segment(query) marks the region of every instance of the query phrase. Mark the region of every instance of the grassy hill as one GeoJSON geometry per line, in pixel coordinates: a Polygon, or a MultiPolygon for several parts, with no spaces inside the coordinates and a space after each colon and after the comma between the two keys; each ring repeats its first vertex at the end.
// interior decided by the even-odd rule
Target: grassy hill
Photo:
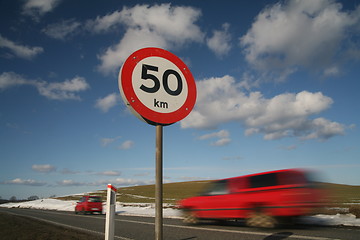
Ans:
{"type": "Polygon", "coordinates": [[[355,186],[339,184],[327,183],[323,183],[323,184],[327,190],[328,189],[334,202],[340,204],[348,204],[346,205],[353,204],[360,204],[360,186],[355,186]]]}
{"type": "MultiPolygon", "coordinates": [[[[185,198],[196,195],[200,192],[209,181],[192,181],[188,182],[167,183],[163,185],[163,203],[170,203],[174,204],[179,200],[185,198]]],[[[155,185],[141,185],[143,186],[122,187],[117,189],[117,201],[124,203],[155,203],[155,185]]],[[[79,200],[81,196],[77,195],[73,195],[71,196],[58,197],[55,199],[68,200],[79,200]]],[[[101,196],[106,200],[106,190],[99,190],[99,191],[87,193],[90,194],[101,196]]]]}
{"type": "MultiPolygon", "coordinates": [[[[188,182],[167,183],[163,185],[163,199],[164,203],[169,203],[174,204],[179,200],[185,198],[196,195],[202,190],[209,181],[192,181],[188,182]]],[[[143,186],[137,186],[118,188],[117,195],[117,201],[124,203],[155,203],[155,185],[145,185],[143,186]]],[[[323,187],[327,189],[336,205],[347,204],[345,205],[360,203],[360,186],[354,186],[338,184],[326,183],[322,183],[323,187]]],[[[71,200],[79,200],[80,196],[78,194],[73,196],[59,197],[56,199],[71,200]]],[[[106,190],[101,190],[88,194],[93,194],[102,196],[105,201],[106,197],[106,190]]]]}

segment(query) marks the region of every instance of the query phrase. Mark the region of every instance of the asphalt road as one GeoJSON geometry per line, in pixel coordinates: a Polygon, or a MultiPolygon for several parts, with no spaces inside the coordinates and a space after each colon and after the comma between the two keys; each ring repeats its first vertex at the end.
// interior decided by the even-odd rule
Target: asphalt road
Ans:
{"type": "MultiPolygon", "coordinates": [[[[286,228],[268,230],[264,229],[248,228],[237,222],[231,222],[224,224],[216,224],[212,222],[208,222],[197,225],[189,226],[185,225],[178,219],[164,219],[163,232],[164,240],[197,240],[201,239],[208,240],[249,240],[270,240],[293,239],[309,239],[318,240],[333,239],[356,240],[360,239],[360,228],[344,227],[294,226],[286,228]]],[[[94,234],[104,234],[105,222],[105,215],[76,215],[70,212],[50,211],[30,209],[12,209],[0,208],[1,211],[34,218],[67,227],[90,232],[94,234]]],[[[155,219],[150,217],[116,216],[115,231],[115,239],[130,240],[141,240],[154,239],[155,226],[154,225],[155,219]]]]}

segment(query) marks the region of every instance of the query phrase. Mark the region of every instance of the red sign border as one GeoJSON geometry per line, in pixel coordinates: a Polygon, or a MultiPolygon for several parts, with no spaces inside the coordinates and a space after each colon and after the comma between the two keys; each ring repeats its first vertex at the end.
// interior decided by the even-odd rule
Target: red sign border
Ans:
{"type": "Polygon", "coordinates": [[[124,63],[119,76],[121,80],[121,84],[122,90],[128,102],[135,112],[136,112],[144,118],[158,124],[171,124],[179,121],[186,117],[190,113],[194,106],[196,101],[196,86],[195,81],[189,69],[183,61],[175,55],[166,50],[158,48],[151,47],[140,49],[131,54],[124,63]],[[148,57],[159,57],[164,58],[173,63],[179,68],[184,76],[188,86],[188,95],[183,105],[176,111],[168,113],[160,113],[152,110],[147,107],[138,99],[132,86],[132,74],[138,62],[148,57]]]}

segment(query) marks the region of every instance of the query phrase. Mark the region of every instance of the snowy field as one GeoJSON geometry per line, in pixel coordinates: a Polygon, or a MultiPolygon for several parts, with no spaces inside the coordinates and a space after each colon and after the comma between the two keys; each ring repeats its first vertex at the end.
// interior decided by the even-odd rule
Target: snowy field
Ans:
{"type": "MultiPolygon", "coordinates": [[[[0,207],[11,208],[27,208],[48,210],[63,211],[74,211],[76,201],[65,201],[53,199],[39,199],[39,200],[17,203],[11,203],[1,204],[0,207]]],[[[317,215],[309,217],[303,217],[302,222],[306,224],[316,225],[339,226],[356,226],[360,227],[360,219],[356,219],[354,215],[350,214],[338,214],[334,215],[317,215]]],[[[155,215],[155,208],[154,204],[134,203],[129,203],[123,204],[117,203],[116,208],[116,214],[119,215],[145,216],[154,217],[155,215]]],[[[164,204],[163,215],[166,218],[180,218],[180,213],[178,210],[168,207],[164,204]]],[[[104,204],[104,211],[106,208],[106,204],[104,204]]]]}

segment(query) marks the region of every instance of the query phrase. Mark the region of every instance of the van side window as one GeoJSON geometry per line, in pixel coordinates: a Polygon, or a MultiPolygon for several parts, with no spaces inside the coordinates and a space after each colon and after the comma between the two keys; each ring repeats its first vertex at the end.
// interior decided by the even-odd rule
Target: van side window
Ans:
{"type": "Polygon", "coordinates": [[[250,188],[256,188],[273,186],[278,185],[277,181],[277,177],[276,173],[272,173],[268,174],[258,175],[250,177],[250,188]]]}
{"type": "Polygon", "coordinates": [[[286,172],[282,172],[278,173],[279,178],[281,186],[282,185],[288,185],[301,184],[305,184],[307,183],[306,178],[303,174],[299,172],[295,172],[288,171],[286,172]]]}
{"type": "Polygon", "coordinates": [[[228,194],[227,184],[227,180],[219,180],[221,181],[212,182],[206,190],[202,195],[219,195],[228,194]]]}

